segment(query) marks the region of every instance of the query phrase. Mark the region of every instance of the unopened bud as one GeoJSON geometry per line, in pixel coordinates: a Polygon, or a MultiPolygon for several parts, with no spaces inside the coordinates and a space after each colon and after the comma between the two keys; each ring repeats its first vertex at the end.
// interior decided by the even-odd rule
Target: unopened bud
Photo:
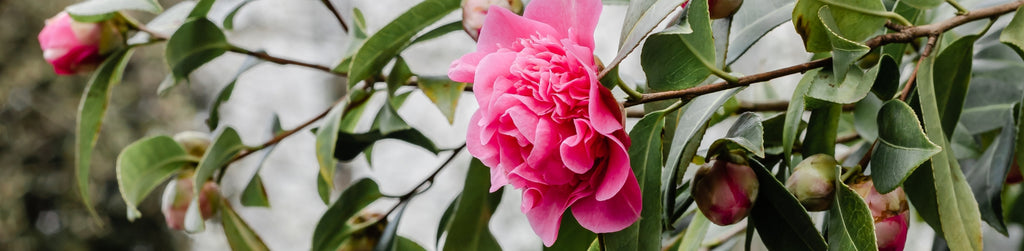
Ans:
{"type": "Polygon", "coordinates": [[[496,6],[510,10],[516,13],[522,13],[523,7],[521,0],[462,0],[463,20],[463,25],[465,32],[475,40],[479,37],[481,29],[484,24],[488,9],[492,6],[496,6]]]}
{"type": "Polygon", "coordinates": [[[757,197],[759,183],[755,174],[742,156],[734,155],[725,158],[720,157],[705,164],[697,171],[692,192],[696,203],[701,212],[712,222],[718,225],[730,225],[738,222],[748,215],[757,197]]]}
{"type": "Polygon", "coordinates": [[[886,194],[879,194],[873,185],[872,180],[868,177],[864,177],[859,181],[849,186],[863,198],[871,212],[875,223],[876,242],[879,250],[886,251],[899,251],[903,250],[907,235],[908,225],[908,211],[909,207],[907,203],[906,196],[901,187],[886,194]]]}
{"type": "MultiPolygon", "coordinates": [[[[711,19],[719,19],[731,16],[739,9],[743,2],[743,0],[708,0],[709,12],[711,19]]],[[[684,9],[686,7],[689,1],[687,0],[681,5],[684,9]]]]}
{"type": "Polygon", "coordinates": [[[831,207],[834,196],[836,174],[835,170],[837,163],[833,157],[825,154],[816,154],[805,159],[796,166],[793,173],[786,182],[786,189],[797,198],[807,211],[824,211],[831,207]]]}
{"type": "MultiPolygon", "coordinates": [[[[184,229],[185,216],[189,206],[192,202],[194,185],[193,179],[194,171],[190,169],[185,169],[175,179],[168,183],[165,189],[162,200],[162,210],[168,227],[173,229],[180,230],[184,229]]],[[[200,192],[198,200],[201,215],[204,220],[213,217],[217,210],[216,203],[220,198],[218,186],[213,181],[207,181],[203,186],[200,192]]]]}
{"type": "Polygon", "coordinates": [[[185,131],[177,134],[172,138],[181,145],[188,154],[194,157],[198,158],[202,158],[207,149],[211,143],[210,135],[206,133],[194,131],[185,131]]]}
{"type": "Polygon", "coordinates": [[[62,75],[70,75],[78,73],[85,73],[93,71],[110,53],[124,45],[124,37],[116,18],[98,22],[80,22],[73,20],[69,14],[64,11],[45,21],[46,25],[37,37],[43,52],[44,59],[52,65],[56,73],[62,75]]]}

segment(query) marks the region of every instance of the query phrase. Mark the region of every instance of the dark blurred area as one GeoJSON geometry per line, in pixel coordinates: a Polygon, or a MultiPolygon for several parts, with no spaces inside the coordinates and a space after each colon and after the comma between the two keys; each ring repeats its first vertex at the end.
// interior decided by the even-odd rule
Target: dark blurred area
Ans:
{"type": "MultiPolygon", "coordinates": [[[[167,229],[160,211],[160,198],[163,188],[159,186],[140,207],[144,217],[129,223],[125,216],[125,205],[118,191],[114,168],[116,157],[121,148],[142,137],[159,134],[172,134],[178,131],[202,129],[196,119],[196,104],[207,103],[202,95],[192,95],[184,84],[164,97],[157,96],[156,89],[168,70],[162,58],[163,45],[151,46],[137,50],[128,67],[122,83],[114,88],[102,129],[92,157],[91,199],[99,214],[98,221],[89,216],[79,197],[74,175],[73,152],[75,122],[78,105],[89,76],[58,76],[44,60],[36,37],[46,19],[61,11],[64,7],[78,1],[66,0],[0,0],[0,53],[0,166],[0,250],[179,250],[188,248],[187,239],[183,234],[167,229]]],[[[151,19],[154,15],[147,13],[130,13],[141,20],[151,19]]],[[[170,6],[179,1],[161,1],[162,6],[170,6]]]]}

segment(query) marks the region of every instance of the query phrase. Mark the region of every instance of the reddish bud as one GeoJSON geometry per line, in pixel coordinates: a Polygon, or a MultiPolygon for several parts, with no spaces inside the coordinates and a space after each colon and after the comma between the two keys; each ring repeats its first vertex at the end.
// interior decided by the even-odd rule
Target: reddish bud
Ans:
{"type": "Polygon", "coordinates": [[[475,40],[479,37],[481,29],[484,24],[485,18],[490,7],[493,6],[504,8],[516,13],[522,13],[523,7],[521,0],[462,0],[463,20],[463,24],[465,32],[475,40]]]}
{"type": "Polygon", "coordinates": [[[748,215],[757,197],[759,183],[755,174],[742,156],[734,155],[724,158],[720,157],[705,164],[698,170],[693,180],[694,184],[692,191],[696,204],[702,213],[712,222],[718,225],[730,225],[738,222],[748,215]]]}
{"type": "Polygon", "coordinates": [[[862,197],[868,206],[874,219],[877,244],[880,251],[899,251],[903,250],[907,235],[908,226],[908,211],[909,207],[907,203],[906,196],[901,187],[886,194],[879,194],[873,185],[872,181],[868,176],[849,186],[862,197]]]}
{"type": "Polygon", "coordinates": [[[824,211],[831,207],[834,196],[836,174],[835,169],[838,163],[833,157],[825,154],[818,154],[809,157],[798,164],[795,168],[793,173],[786,182],[786,187],[789,192],[793,194],[808,211],[824,211]]]}
{"type": "MultiPolygon", "coordinates": [[[[166,186],[163,197],[162,210],[168,227],[178,230],[183,230],[186,212],[193,198],[194,181],[193,183],[194,170],[188,169],[182,171],[179,175],[166,186]]],[[[216,200],[220,199],[219,190],[218,186],[213,181],[207,181],[202,188],[198,199],[200,207],[200,212],[203,219],[210,219],[216,212],[216,200]]]]}
{"type": "Polygon", "coordinates": [[[84,23],[73,20],[67,12],[62,12],[46,20],[46,24],[37,37],[45,60],[52,65],[56,73],[62,75],[91,72],[105,59],[106,55],[124,44],[122,32],[113,20],[109,20],[95,23],[84,23]]]}

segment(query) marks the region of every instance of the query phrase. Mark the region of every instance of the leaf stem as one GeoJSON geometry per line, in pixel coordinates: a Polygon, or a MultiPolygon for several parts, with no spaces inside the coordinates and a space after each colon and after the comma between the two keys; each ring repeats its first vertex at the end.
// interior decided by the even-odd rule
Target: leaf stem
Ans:
{"type": "Polygon", "coordinates": [[[909,26],[913,25],[912,23],[900,15],[893,12],[883,11],[876,11],[861,7],[833,1],[829,0],[820,0],[820,1],[829,5],[864,14],[869,15],[888,18],[896,21],[905,26],[909,26]]]}
{"type": "Polygon", "coordinates": [[[637,100],[641,98],[643,94],[630,87],[623,81],[615,81],[617,86],[627,94],[628,98],[628,100],[637,100]]]}
{"type": "Polygon", "coordinates": [[[965,15],[969,13],[969,10],[967,9],[956,1],[957,0],[947,0],[945,1],[957,10],[957,15],[965,15]]]}

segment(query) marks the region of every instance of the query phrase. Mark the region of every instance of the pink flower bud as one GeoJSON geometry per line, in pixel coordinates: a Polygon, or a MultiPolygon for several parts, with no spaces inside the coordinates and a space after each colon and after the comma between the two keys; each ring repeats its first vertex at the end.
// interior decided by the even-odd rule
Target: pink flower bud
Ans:
{"type": "Polygon", "coordinates": [[[181,145],[188,154],[194,157],[198,158],[202,158],[202,157],[211,143],[210,136],[209,134],[195,131],[185,131],[177,134],[172,138],[181,145]]]}
{"type": "MultiPolygon", "coordinates": [[[[708,0],[709,11],[711,19],[718,19],[728,17],[733,15],[739,8],[742,4],[744,0],[708,0]]],[[[685,8],[689,1],[687,0],[680,6],[685,8]]]]}
{"type": "MultiPolygon", "coordinates": [[[[185,216],[189,206],[193,198],[194,183],[193,182],[194,170],[188,169],[182,171],[176,178],[166,185],[163,197],[162,210],[165,220],[169,228],[180,230],[184,229],[185,216]]],[[[200,204],[200,212],[203,219],[209,219],[215,214],[217,209],[215,206],[220,197],[217,184],[211,181],[207,181],[201,190],[198,200],[200,204]]]]}
{"type": "Polygon", "coordinates": [[[786,182],[786,189],[795,196],[808,211],[824,211],[831,207],[834,196],[835,181],[836,177],[835,170],[837,163],[833,157],[825,154],[819,154],[808,157],[798,164],[795,168],[793,173],[786,182]]]}
{"type": "Polygon", "coordinates": [[[521,0],[462,0],[463,20],[463,26],[466,33],[476,40],[484,23],[485,17],[490,7],[493,6],[504,8],[520,14],[522,13],[523,7],[521,0]]]}
{"type": "Polygon", "coordinates": [[[886,194],[879,194],[873,185],[872,181],[868,176],[849,186],[862,197],[868,206],[874,219],[877,244],[880,251],[899,251],[903,250],[907,235],[908,226],[908,211],[909,207],[907,203],[906,196],[901,187],[886,194]]]}
{"type": "Polygon", "coordinates": [[[757,197],[759,183],[755,174],[742,156],[733,155],[732,157],[724,158],[720,157],[705,164],[697,171],[694,181],[692,192],[696,203],[701,212],[712,222],[718,225],[730,225],[738,222],[748,215],[757,197]]]}
{"type": "Polygon", "coordinates": [[[94,70],[104,59],[106,54],[123,44],[123,36],[111,20],[95,23],[82,23],[75,21],[64,11],[45,21],[46,25],[38,36],[44,59],[52,65],[56,73],[62,75],[69,75],[88,72],[94,70]]]}

